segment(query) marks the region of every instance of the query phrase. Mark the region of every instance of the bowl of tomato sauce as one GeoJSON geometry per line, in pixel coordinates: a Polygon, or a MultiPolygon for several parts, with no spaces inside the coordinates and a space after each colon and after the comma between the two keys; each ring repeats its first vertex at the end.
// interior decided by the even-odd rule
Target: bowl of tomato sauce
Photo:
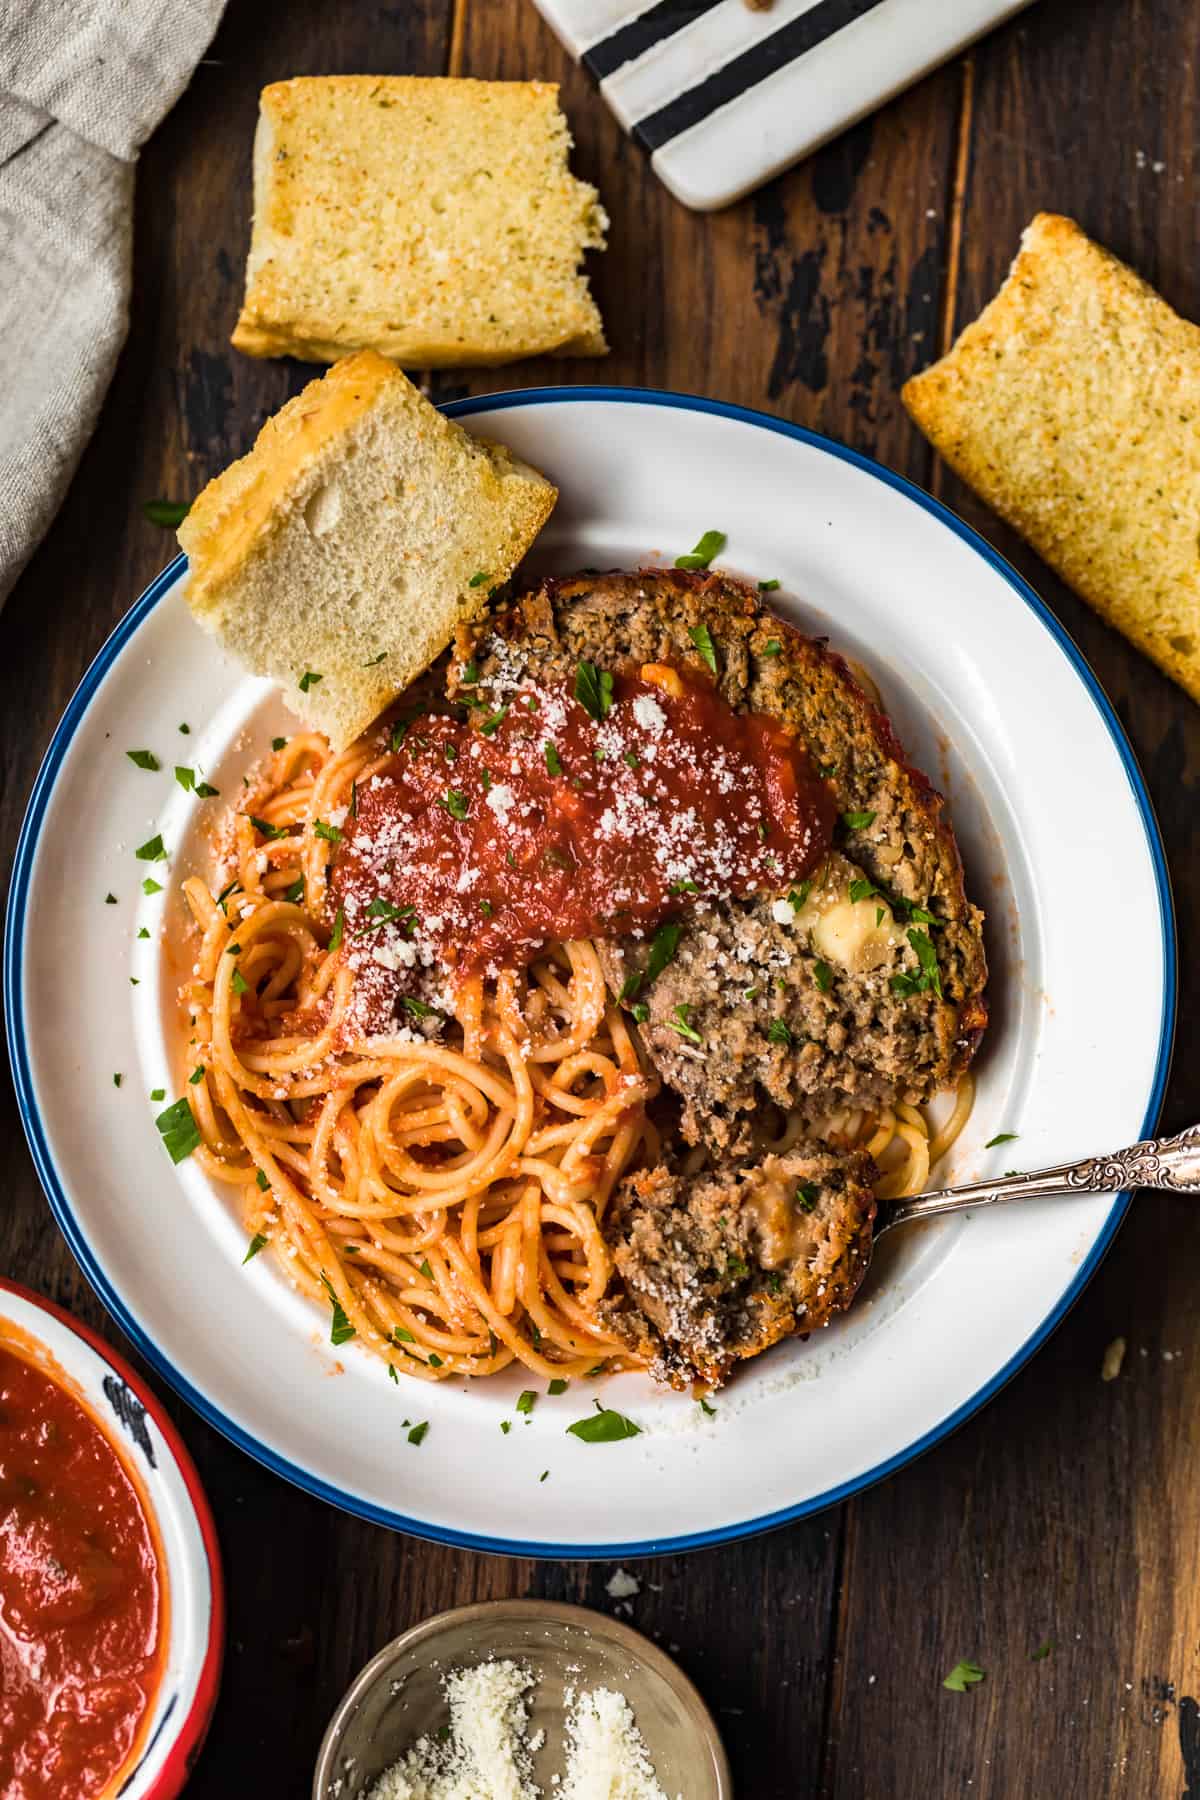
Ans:
{"type": "Polygon", "coordinates": [[[0,1795],[40,1800],[167,1800],[181,1792],[203,1742],[216,1699],[224,1641],[224,1593],[212,1514],[189,1455],[160,1403],[124,1360],[77,1319],[26,1289],[0,1280],[0,1795]]]}

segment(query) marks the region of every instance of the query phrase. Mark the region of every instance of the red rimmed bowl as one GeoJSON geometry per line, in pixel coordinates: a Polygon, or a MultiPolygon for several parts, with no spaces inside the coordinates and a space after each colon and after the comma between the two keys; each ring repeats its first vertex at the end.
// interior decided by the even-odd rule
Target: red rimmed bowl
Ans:
{"type": "Polygon", "coordinates": [[[84,1408],[112,1446],[138,1494],[157,1548],[160,1590],[165,1596],[161,1660],[148,1708],[130,1754],[101,1792],[104,1800],[119,1794],[122,1800],[173,1800],[184,1788],[203,1743],[217,1697],[224,1643],[225,1617],[223,1577],[212,1515],[190,1455],[159,1401],[127,1363],[86,1326],[40,1296],[11,1282],[0,1281],[0,1345],[44,1372],[84,1408]]]}

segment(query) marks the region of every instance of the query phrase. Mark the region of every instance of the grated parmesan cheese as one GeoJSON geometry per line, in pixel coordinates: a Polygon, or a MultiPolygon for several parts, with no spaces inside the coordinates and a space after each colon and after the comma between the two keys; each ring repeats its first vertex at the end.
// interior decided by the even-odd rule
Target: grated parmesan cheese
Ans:
{"type": "MultiPolygon", "coordinates": [[[[452,1719],[441,1735],[421,1737],[371,1788],[367,1800],[543,1800],[543,1791],[533,1779],[532,1756],[543,1745],[543,1733],[530,1731],[528,1695],[536,1680],[529,1667],[503,1659],[451,1670],[442,1681],[452,1719]]],[[[552,1778],[555,1800],[666,1800],[629,1704],[623,1695],[603,1687],[580,1693],[569,1687],[563,1697],[567,1706],[565,1776],[552,1778]]]]}

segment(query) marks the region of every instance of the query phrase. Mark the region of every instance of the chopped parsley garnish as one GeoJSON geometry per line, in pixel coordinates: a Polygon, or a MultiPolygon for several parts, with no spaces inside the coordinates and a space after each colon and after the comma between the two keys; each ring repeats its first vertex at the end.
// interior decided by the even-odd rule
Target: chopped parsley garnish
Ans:
{"type": "Polygon", "coordinates": [[[885,909],[881,906],[877,906],[875,910],[875,925],[877,929],[882,924],[885,916],[885,909]]]}
{"type": "Polygon", "coordinates": [[[135,851],[135,855],[138,860],[153,862],[167,860],[167,853],[163,844],[161,834],[157,834],[135,851]]]}
{"type": "Polygon", "coordinates": [[[241,883],[235,878],[218,894],[216,902],[223,912],[227,912],[225,901],[234,893],[241,890],[241,883]]]}
{"type": "Polygon", "coordinates": [[[199,1065],[188,1078],[189,1085],[197,1085],[204,1079],[205,1069],[205,1065],[199,1065]]]}
{"type": "Polygon", "coordinates": [[[148,521],[160,527],[175,528],[187,517],[191,502],[174,502],[162,499],[143,501],[142,510],[148,521]]]}
{"type": "Polygon", "coordinates": [[[487,571],[477,571],[470,579],[468,585],[473,588],[478,587],[482,585],[489,580],[489,575],[487,571]]]}
{"type": "Polygon", "coordinates": [[[177,1164],[191,1154],[200,1144],[201,1136],[189,1103],[185,1096],[156,1116],[155,1122],[173,1162],[177,1164]]]}
{"type": "Polygon", "coordinates": [[[730,1285],[746,1278],[749,1273],[749,1267],[745,1260],[739,1255],[730,1255],[727,1259],[723,1277],[726,1284],[730,1285]]]}
{"type": "Polygon", "coordinates": [[[743,991],[743,999],[748,1002],[755,998],[761,989],[756,985],[752,985],[743,991]]]}
{"type": "Polygon", "coordinates": [[[115,905],[118,903],[116,895],[110,892],[105,895],[105,904],[111,905],[115,905]]]}
{"type": "Polygon", "coordinates": [[[508,1420],[504,1420],[500,1422],[500,1429],[503,1435],[507,1435],[511,1432],[511,1422],[508,1420]]]}
{"type": "Polygon", "coordinates": [[[577,1437],[585,1443],[600,1443],[613,1442],[640,1435],[642,1429],[627,1417],[614,1410],[603,1408],[595,1401],[596,1412],[577,1421],[567,1427],[568,1433],[577,1437]]]}
{"type": "Polygon", "coordinates": [[[178,727],[179,732],[184,735],[190,735],[190,726],[185,722],[181,722],[178,727]]]}
{"type": "Polygon", "coordinates": [[[415,1337],[413,1333],[405,1327],[399,1326],[394,1328],[393,1336],[399,1343],[415,1343],[415,1337]]]}
{"type": "Polygon", "coordinates": [[[255,1257],[267,1244],[269,1240],[263,1233],[258,1232],[250,1240],[246,1253],[243,1258],[243,1266],[255,1257]]]}
{"type": "Polygon", "coordinates": [[[682,569],[693,570],[707,568],[724,547],[727,540],[725,533],[715,530],[707,530],[691,552],[678,556],[675,560],[675,566],[682,569]]]}
{"type": "Polygon", "coordinates": [[[256,1170],[256,1184],[261,1191],[268,1191],[270,1187],[270,1183],[265,1171],[260,1168],[256,1170]]]}
{"type": "Polygon", "coordinates": [[[363,929],[378,929],[386,923],[403,922],[416,916],[413,907],[400,907],[388,901],[383,896],[377,896],[366,909],[365,915],[373,923],[363,929]]]}
{"type": "Polygon", "coordinates": [[[439,1368],[443,1366],[443,1361],[436,1352],[430,1351],[428,1357],[428,1366],[435,1368],[439,1368]]]}
{"type": "Polygon", "coordinates": [[[788,893],[787,899],[795,911],[800,911],[807,902],[815,881],[810,878],[800,883],[788,893]]]}
{"type": "Polygon", "coordinates": [[[385,649],[379,653],[372,659],[363,665],[363,667],[369,669],[377,666],[385,660],[388,653],[385,649]]]}
{"type": "Polygon", "coordinates": [[[678,923],[667,923],[659,928],[652,941],[644,978],[648,984],[654,982],[675,957],[683,927],[678,923]]]}
{"type": "Polygon", "coordinates": [[[285,747],[287,741],[286,737],[279,736],[272,738],[272,750],[276,752],[285,747]]]}
{"type": "Polygon", "coordinates": [[[700,656],[715,678],[718,672],[717,651],[708,626],[702,623],[688,630],[689,638],[700,656]]]}
{"type": "Polygon", "coordinates": [[[794,1040],[792,1031],[784,1020],[776,1018],[771,1021],[767,1030],[767,1038],[769,1042],[789,1046],[793,1045],[794,1040]]]}
{"type": "Polygon", "coordinates": [[[523,1390],[516,1401],[516,1412],[524,1414],[532,1413],[537,1397],[535,1390],[523,1390]]]}
{"type": "Polygon", "coordinates": [[[782,648],[781,641],[773,638],[769,640],[763,648],[762,655],[765,658],[773,658],[778,657],[781,653],[782,648]]]}
{"type": "Polygon", "coordinates": [[[875,811],[857,811],[843,812],[841,818],[846,827],[851,830],[865,830],[872,824],[877,815],[875,811]]]}
{"type": "MultiPolygon", "coordinates": [[[[779,578],[771,578],[766,580],[760,580],[757,584],[759,592],[765,592],[777,590],[781,584],[779,578]]],[[[777,639],[772,641],[777,643],[777,639]]]]}
{"type": "Polygon", "coordinates": [[[227,946],[224,954],[236,955],[240,954],[242,947],[240,943],[235,941],[227,946]]]}
{"type": "Polygon", "coordinates": [[[493,735],[506,716],[509,709],[506,704],[481,722],[480,729],[483,734],[489,736],[493,735]]]}
{"type": "Polygon", "coordinates": [[[480,901],[480,911],[483,917],[490,919],[494,914],[494,907],[491,901],[485,898],[480,901]]]}
{"type": "Polygon", "coordinates": [[[474,685],[478,683],[479,671],[476,662],[472,659],[465,664],[461,673],[460,680],[463,685],[474,685]]]}
{"type": "Polygon", "coordinates": [[[330,952],[336,952],[341,948],[344,932],[344,909],[339,906],[335,918],[334,926],[329,942],[328,948],[330,952]]]}
{"type": "Polygon", "coordinates": [[[419,1269],[420,1274],[426,1278],[432,1280],[433,1278],[433,1272],[431,1266],[427,1258],[422,1260],[419,1269]]]}
{"type": "Polygon", "coordinates": [[[710,1404],[705,1397],[699,1396],[697,1402],[704,1414],[708,1417],[715,1417],[717,1409],[710,1404]]]}
{"type": "Polygon", "coordinates": [[[402,1002],[404,1009],[416,1018],[436,1017],[443,1017],[438,1009],[414,997],[404,996],[402,1002]]]}
{"type": "Polygon", "coordinates": [[[150,1098],[153,1103],[160,1103],[165,1097],[165,1089],[161,1088],[156,1088],[150,1092],[150,1098]]]}
{"type": "Polygon", "coordinates": [[[691,1004],[679,1004],[674,1010],[672,1017],[666,1021],[670,1028],[689,1041],[698,1044],[703,1044],[703,1037],[689,1022],[692,1009],[691,1004]]]}
{"type": "Polygon", "coordinates": [[[649,1019],[649,1007],[645,1002],[640,1002],[633,1005],[630,1010],[633,1017],[638,1024],[644,1024],[649,1019]]]}
{"type": "Polygon", "coordinates": [[[794,1202],[798,1209],[805,1213],[812,1213],[815,1208],[818,1190],[815,1184],[810,1182],[798,1184],[794,1194],[794,1202]]]}
{"type": "Polygon", "coordinates": [[[548,1469],[543,1471],[539,1478],[539,1484],[544,1483],[549,1475],[550,1471],[548,1469]]]}
{"type": "MultiPolygon", "coordinates": [[[[314,823],[314,833],[317,837],[333,843],[341,842],[343,834],[339,827],[328,823],[318,818],[314,823]]],[[[280,832],[272,835],[284,835],[280,832]]]]}
{"type": "Polygon", "coordinates": [[[942,998],[942,990],[936,952],[930,939],[926,933],[915,929],[909,929],[907,933],[908,940],[916,954],[921,968],[923,981],[938,997],[942,998]]]}
{"type": "Polygon", "coordinates": [[[278,826],[266,821],[259,816],[246,814],[250,823],[258,833],[268,840],[276,840],[288,836],[288,828],[284,826],[278,826]]]}
{"type": "Polygon", "coordinates": [[[552,1396],[556,1396],[566,1392],[569,1386],[569,1381],[564,1378],[555,1378],[550,1381],[548,1388],[548,1394],[552,1396]]]}
{"type": "Polygon", "coordinates": [[[966,1692],[968,1688],[985,1680],[985,1671],[973,1662],[964,1660],[957,1663],[943,1682],[943,1687],[954,1692],[966,1692]]]}
{"type": "Polygon", "coordinates": [[[339,1346],[357,1335],[356,1328],[350,1323],[333,1286],[327,1275],[322,1271],[320,1279],[329,1297],[332,1308],[330,1342],[335,1347],[339,1346]]]}
{"type": "Polygon", "coordinates": [[[239,968],[235,968],[231,980],[231,986],[234,994],[240,996],[249,991],[249,985],[239,968]]]}
{"type": "Polygon", "coordinates": [[[989,1148],[994,1147],[1007,1142],[1016,1141],[1019,1135],[1009,1132],[1003,1132],[997,1134],[987,1141],[984,1147],[989,1148]]]}
{"type": "Polygon", "coordinates": [[[912,904],[907,907],[907,918],[916,924],[939,925],[943,922],[934,915],[916,904],[912,904]]]}
{"type": "Polygon", "coordinates": [[[399,1385],[399,1379],[394,1365],[389,1360],[388,1367],[388,1372],[389,1378],[394,1384],[399,1385]]]}
{"type": "Polygon", "coordinates": [[[833,977],[830,965],[821,958],[814,962],[813,971],[814,981],[821,992],[828,993],[832,986],[833,977]]]}
{"type": "Polygon", "coordinates": [[[408,1443],[418,1446],[422,1443],[429,1429],[429,1422],[425,1421],[414,1425],[408,1432],[407,1437],[408,1443]]]}
{"type": "Polygon", "coordinates": [[[562,775],[562,766],[556,747],[553,742],[547,741],[544,746],[545,759],[548,772],[553,778],[562,775]]]}
{"type": "Polygon", "coordinates": [[[766,1278],[766,1285],[769,1292],[774,1295],[782,1293],[783,1283],[782,1278],[778,1271],[770,1271],[766,1278]]]}
{"type": "Polygon", "coordinates": [[[687,879],[671,883],[669,891],[673,894],[680,894],[684,893],[695,894],[699,891],[696,883],[687,879]]]}
{"type": "Polygon", "coordinates": [[[114,1087],[118,1089],[120,1088],[122,1081],[122,1074],[118,1072],[115,1072],[112,1077],[114,1087]]]}
{"type": "Polygon", "coordinates": [[[577,666],[575,684],[575,698],[598,723],[605,718],[613,703],[613,677],[610,671],[598,669],[595,664],[588,661],[580,661],[577,666]]]}
{"type": "Polygon", "coordinates": [[[155,772],[160,771],[161,765],[157,757],[149,750],[140,749],[136,750],[127,750],[126,755],[136,766],[144,770],[155,772]]]}
{"type": "Polygon", "coordinates": [[[461,790],[448,789],[445,795],[438,801],[453,819],[460,821],[465,820],[468,814],[469,803],[466,795],[461,790]]]}
{"type": "Polygon", "coordinates": [[[323,679],[323,674],[311,671],[306,671],[299,681],[299,691],[306,693],[323,679]]]}
{"type": "Polygon", "coordinates": [[[875,897],[881,897],[880,892],[869,879],[858,879],[850,882],[848,891],[850,902],[855,903],[875,897]]]}
{"type": "Polygon", "coordinates": [[[295,904],[300,904],[303,900],[305,892],[305,877],[301,874],[284,892],[282,898],[286,903],[295,904]]]}
{"type": "Polygon", "coordinates": [[[634,750],[626,750],[623,754],[622,759],[629,768],[636,771],[641,765],[641,759],[634,750]]]}
{"type": "Polygon", "coordinates": [[[404,720],[398,720],[393,723],[390,738],[390,749],[394,752],[399,751],[408,729],[408,722],[404,720]]]}
{"type": "Polygon", "coordinates": [[[137,935],[138,940],[148,940],[151,934],[147,928],[141,927],[138,932],[137,935]]]}

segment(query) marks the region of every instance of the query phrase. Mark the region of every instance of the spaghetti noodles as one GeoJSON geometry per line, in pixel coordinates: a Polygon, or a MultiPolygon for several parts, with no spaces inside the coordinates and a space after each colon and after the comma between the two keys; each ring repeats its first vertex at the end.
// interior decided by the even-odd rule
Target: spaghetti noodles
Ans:
{"type": "MultiPolygon", "coordinates": [[[[333,1343],[356,1339],[406,1373],[425,1379],[493,1374],[515,1361],[544,1378],[570,1378],[628,1358],[594,1317],[613,1267],[600,1228],[614,1187],[626,1171],[661,1160],[658,1132],[646,1109],[659,1085],[625,1013],[609,1000],[595,945],[584,937],[546,950],[523,972],[467,976],[438,994],[439,1008],[410,1000],[408,1020],[383,1034],[367,1029],[353,1007],[355,971],[327,922],[327,878],[336,834],[322,823],[343,815],[384,757],[378,741],[365,739],[338,755],[315,733],[284,742],[226,829],[227,886],[216,896],[199,877],[183,885],[201,940],[183,997],[191,1024],[189,1094],[202,1141],[196,1157],[211,1176],[240,1187],[252,1253],[270,1246],[299,1290],[331,1309],[333,1343]]],[[[964,1123],[972,1100],[967,1078],[946,1124],[934,1132],[921,1110],[901,1104],[872,1117],[846,1112],[826,1122],[830,1142],[866,1146],[884,1167],[883,1197],[916,1192],[964,1123]]],[[[789,1116],[772,1148],[784,1148],[806,1129],[789,1116]]]]}

